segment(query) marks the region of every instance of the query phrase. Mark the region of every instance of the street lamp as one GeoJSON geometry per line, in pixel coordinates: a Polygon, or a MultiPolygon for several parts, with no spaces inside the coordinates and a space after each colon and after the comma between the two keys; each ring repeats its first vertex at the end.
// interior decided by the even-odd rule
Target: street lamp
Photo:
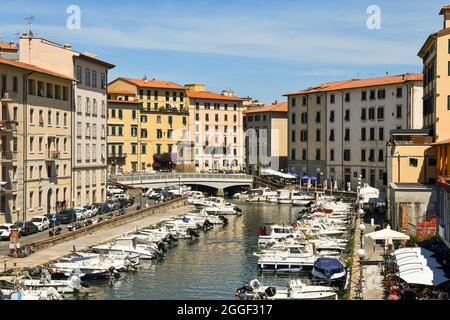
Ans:
{"type": "Polygon", "coordinates": [[[359,292],[358,290],[360,300],[363,300],[364,284],[365,281],[364,276],[364,268],[365,250],[363,249],[359,249],[357,252],[357,254],[360,260],[360,269],[359,288],[359,292]]]}

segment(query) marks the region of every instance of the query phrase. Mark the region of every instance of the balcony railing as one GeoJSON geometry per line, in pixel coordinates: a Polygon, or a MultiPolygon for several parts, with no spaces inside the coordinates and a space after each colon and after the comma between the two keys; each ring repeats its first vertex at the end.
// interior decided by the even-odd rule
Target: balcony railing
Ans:
{"type": "Polygon", "coordinates": [[[18,98],[18,92],[8,91],[1,90],[0,93],[0,101],[4,102],[8,102],[18,98]]]}
{"type": "Polygon", "coordinates": [[[108,158],[111,159],[124,159],[128,156],[127,155],[126,153],[110,153],[112,154],[108,154],[108,158]]]}
{"type": "Polygon", "coordinates": [[[13,153],[10,151],[0,151],[0,159],[3,161],[12,161],[13,159],[13,153]]]}

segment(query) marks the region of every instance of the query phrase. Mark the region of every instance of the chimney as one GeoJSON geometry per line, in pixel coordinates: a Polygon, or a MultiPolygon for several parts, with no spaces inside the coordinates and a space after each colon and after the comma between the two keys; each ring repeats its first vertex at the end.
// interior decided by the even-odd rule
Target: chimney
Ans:
{"type": "Polygon", "coordinates": [[[23,32],[22,34],[22,38],[27,39],[28,37],[28,33],[27,32],[23,32]]]}
{"type": "Polygon", "coordinates": [[[441,10],[439,14],[444,16],[444,29],[450,28],[450,7],[449,5],[445,5],[441,10]]]}
{"type": "Polygon", "coordinates": [[[65,44],[64,45],[64,49],[71,50],[72,50],[72,45],[68,43],[67,43],[65,44]]]}

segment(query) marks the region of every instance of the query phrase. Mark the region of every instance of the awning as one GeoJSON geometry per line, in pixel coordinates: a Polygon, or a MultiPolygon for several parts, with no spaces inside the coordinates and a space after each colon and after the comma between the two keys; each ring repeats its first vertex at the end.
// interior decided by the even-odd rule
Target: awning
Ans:
{"type": "Polygon", "coordinates": [[[400,240],[409,240],[410,238],[408,235],[392,230],[390,226],[386,227],[388,228],[382,230],[370,233],[364,236],[373,240],[383,240],[387,241],[400,240]]]}
{"type": "Polygon", "coordinates": [[[297,179],[297,177],[293,175],[289,174],[287,174],[270,169],[262,169],[261,171],[261,175],[270,176],[275,176],[280,177],[286,179],[297,179]]]}
{"type": "Polygon", "coordinates": [[[404,281],[410,284],[413,284],[429,286],[438,286],[449,281],[450,281],[442,267],[434,257],[433,258],[434,253],[424,248],[403,248],[395,251],[394,255],[396,259],[399,271],[398,276],[404,281]]]}

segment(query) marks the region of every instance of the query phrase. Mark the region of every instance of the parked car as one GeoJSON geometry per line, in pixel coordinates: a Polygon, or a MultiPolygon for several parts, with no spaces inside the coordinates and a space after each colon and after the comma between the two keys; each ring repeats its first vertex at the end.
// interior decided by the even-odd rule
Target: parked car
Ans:
{"type": "Polygon", "coordinates": [[[115,186],[108,186],[107,189],[107,194],[112,195],[118,194],[122,194],[126,192],[124,190],[119,188],[115,186]]]}
{"type": "Polygon", "coordinates": [[[30,221],[25,221],[27,222],[17,222],[16,225],[19,229],[20,230],[19,233],[20,236],[26,236],[38,233],[39,232],[38,228],[34,223],[30,221]]]}
{"type": "Polygon", "coordinates": [[[74,208],[74,209],[76,216],[76,220],[80,221],[88,218],[88,213],[87,209],[83,208],[74,208]]]}
{"type": "Polygon", "coordinates": [[[15,224],[1,224],[0,227],[0,236],[1,240],[6,241],[4,240],[9,240],[10,238],[11,229],[13,229],[17,227],[15,224]]]}
{"type": "Polygon", "coordinates": [[[83,208],[86,209],[87,218],[91,218],[97,215],[98,213],[98,208],[96,206],[92,205],[88,205],[83,208]]]}
{"type": "Polygon", "coordinates": [[[74,209],[68,209],[61,211],[58,215],[59,223],[65,225],[70,224],[76,221],[76,214],[74,209]]]}
{"type": "Polygon", "coordinates": [[[99,207],[98,210],[99,214],[108,213],[112,211],[112,209],[108,203],[101,203],[100,205],[99,203],[99,207]]]}
{"type": "Polygon", "coordinates": [[[39,231],[43,231],[49,228],[50,224],[50,223],[49,219],[45,216],[36,216],[32,218],[31,221],[33,223],[37,226],[39,231]]]}

